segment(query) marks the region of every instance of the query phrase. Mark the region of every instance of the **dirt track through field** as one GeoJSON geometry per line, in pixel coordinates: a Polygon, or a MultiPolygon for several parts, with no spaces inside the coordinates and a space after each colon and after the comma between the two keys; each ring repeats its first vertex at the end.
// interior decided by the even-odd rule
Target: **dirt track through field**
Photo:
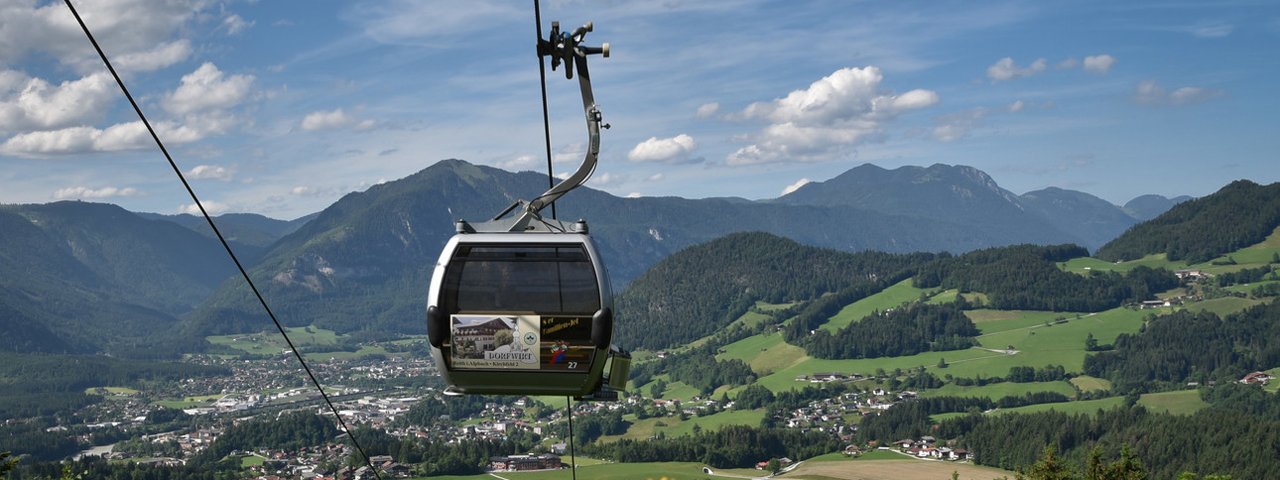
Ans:
{"type": "Polygon", "coordinates": [[[797,479],[813,476],[846,480],[949,480],[953,471],[959,472],[959,478],[963,480],[991,480],[1005,477],[1012,478],[1012,472],[969,464],[905,459],[901,460],[833,461],[829,462],[808,462],[787,475],[777,478],[788,479],[797,479]]]}

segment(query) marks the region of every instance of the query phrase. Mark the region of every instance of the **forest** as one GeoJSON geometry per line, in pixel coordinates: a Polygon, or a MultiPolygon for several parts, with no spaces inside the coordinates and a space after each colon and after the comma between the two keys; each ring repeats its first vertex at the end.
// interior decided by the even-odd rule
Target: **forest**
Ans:
{"type": "Polygon", "coordinates": [[[1224,187],[1212,195],[1178,204],[1157,218],[1137,225],[1099,249],[1094,256],[1107,261],[1135,260],[1151,254],[1166,253],[1169,260],[1183,260],[1190,264],[1206,262],[1219,256],[1224,252],[1231,252],[1263,241],[1280,223],[1280,183],[1262,186],[1247,180],[1238,180],[1224,187]]]}
{"type": "Polygon", "coordinates": [[[926,351],[939,351],[965,349],[975,345],[973,338],[979,334],[977,328],[963,312],[969,306],[961,297],[956,301],[942,306],[916,302],[883,312],[877,312],[832,334],[825,330],[817,330],[802,343],[810,356],[826,359],[869,358],[911,355],[926,351]]]}
{"type": "Polygon", "coordinates": [[[919,288],[957,289],[961,292],[980,292],[988,295],[990,308],[1009,310],[1040,310],[1082,312],[1095,312],[1149,299],[1155,294],[1178,286],[1178,280],[1171,271],[1140,266],[1125,274],[1095,271],[1086,277],[1057,268],[1056,263],[1089,255],[1085,248],[1072,245],[1044,246],[1020,245],[1008,247],[980,250],[955,257],[941,258],[920,267],[914,278],[914,285],[919,288]]]}
{"type": "Polygon", "coordinates": [[[768,234],[756,232],[732,234],[707,243],[690,247],[663,260],[642,276],[631,283],[617,301],[619,315],[616,342],[627,348],[643,348],[657,350],[687,343],[715,332],[747,312],[758,301],[781,303],[808,300],[856,284],[873,282],[934,257],[933,254],[891,254],[878,252],[848,253],[800,245],[794,241],[768,234]]]}
{"type": "Polygon", "coordinates": [[[1113,350],[1085,357],[1084,369],[1086,374],[1111,380],[1118,391],[1149,391],[1177,387],[1192,381],[1205,384],[1214,379],[1220,384],[1236,381],[1250,372],[1280,365],[1280,310],[1280,304],[1272,302],[1221,318],[1210,312],[1195,313],[1182,311],[1148,320],[1141,333],[1119,335],[1113,350]]]}

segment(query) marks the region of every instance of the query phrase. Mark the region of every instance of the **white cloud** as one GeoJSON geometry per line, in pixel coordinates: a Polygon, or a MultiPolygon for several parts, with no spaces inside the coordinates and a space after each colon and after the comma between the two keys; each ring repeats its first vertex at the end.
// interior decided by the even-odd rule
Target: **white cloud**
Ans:
{"type": "Polygon", "coordinates": [[[536,169],[540,164],[538,158],[532,155],[521,155],[512,159],[498,162],[497,166],[502,169],[512,171],[522,171],[536,169]]]}
{"type": "Polygon", "coordinates": [[[303,118],[300,126],[303,130],[310,131],[341,128],[352,123],[353,119],[344,112],[341,107],[332,111],[319,111],[308,114],[303,118]]]}
{"type": "Polygon", "coordinates": [[[1008,80],[1034,75],[1042,72],[1046,69],[1047,63],[1044,58],[1039,58],[1025,68],[1017,66],[1011,57],[1004,57],[992,65],[987,68],[986,75],[994,82],[1008,80]]]}
{"type": "MultiPolygon", "coordinates": [[[[189,31],[189,22],[214,3],[208,0],[102,0],[79,5],[80,12],[100,43],[108,47],[113,57],[123,59],[132,55],[155,50],[157,45],[163,45],[174,40],[175,35],[189,31]]],[[[41,52],[82,74],[101,71],[102,64],[68,9],[62,2],[48,2],[28,0],[0,2],[0,16],[4,21],[0,26],[0,57],[10,61],[19,61],[31,52],[41,52]]]]}
{"type": "Polygon", "coordinates": [[[67,81],[55,86],[42,79],[28,77],[20,72],[3,70],[0,74],[0,131],[11,131],[31,129],[52,129],[85,123],[91,117],[98,116],[114,98],[115,86],[109,75],[102,73],[93,74],[73,81],[67,81]]]}
{"type": "Polygon", "coordinates": [[[692,137],[686,134],[680,134],[674,137],[662,139],[652,137],[636,145],[628,154],[628,160],[641,162],[688,163],[699,159],[690,159],[690,153],[698,147],[692,137]]]}
{"type": "Polygon", "coordinates": [[[255,22],[247,21],[235,13],[224,18],[222,25],[229,35],[236,35],[253,26],[255,22]]]}
{"type": "Polygon", "coordinates": [[[591,176],[587,183],[594,187],[600,188],[619,185],[629,180],[629,175],[606,173],[599,173],[591,176]]]}
{"type": "Polygon", "coordinates": [[[1077,67],[1080,65],[1080,61],[1075,58],[1068,58],[1061,61],[1057,64],[1057,68],[1062,69],[1072,69],[1077,67]]]}
{"type": "Polygon", "coordinates": [[[795,182],[786,186],[781,192],[780,196],[784,196],[794,192],[804,186],[812,182],[807,178],[801,178],[795,182]]]}
{"type": "Polygon", "coordinates": [[[790,92],[787,96],[768,102],[755,102],[738,114],[730,116],[736,119],[760,119],[772,122],[757,134],[745,136],[751,143],[730,154],[725,161],[730,165],[743,165],[790,161],[824,161],[846,153],[858,143],[883,132],[885,124],[903,112],[929,107],[940,101],[934,91],[916,89],[896,96],[881,88],[882,74],[877,67],[869,66],[864,68],[844,68],[814,82],[807,88],[790,92]]]}
{"type": "MultiPolygon", "coordinates": [[[[230,208],[228,205],[214,201],[204,200],[199,203],[209,215],[218,215],[227,212],[230,208]]],[[[184,204],[178,207],[177,213],[184,213],[194,215],[201,215],[201,211],[198,205],[193,203],[191,204],[184,204]]]]}
{"type": "Polygon", "coordinates": [[[1018,112],[1024,109],[1026,105],[1023,100],[1017,100],[1009,105],[1007,108],[1008,112],[1014,113],[1018,112]]]}
{"type": "Polygon", "coordinates": [[[175,64],[186,59],[192,52],[189,40],[181,39],[159,45],[149,50],[128,53],[112,59],[114,64],[121,70],[130,71],[151,71],[161,69],[175,64]]]}
{"type": "MultiPolygon", "coordinates": [[[[104,129],[85,126],[70,127],[56,130],[36,131],[14,135],[0,145],[0,153],[22,156],[39,156],[96,152],[114,152],[152,148],[154,143],[141,120],[113,125],[104,129]]],[[[167,144],[183,144],[200,140],[213,133],[223,133],[230,125],[234,118],[224,115],[191,116],[188,123],[182,124],[164,121],[153,124],[160,138],[167,144]]]]}
{"type": "Polygon", "coordinates": [[[206,179],[226,181],[232,180],[234,176],[234,169],[215,165],[205,165],[201,164],[194,167],[187,172],[188,176],[195,179],[206,179]]]}
{"type": "Polygon", "coordinates": [[[643,196],[644,195],[639,192],[631,192],[627,194],[626,194],[625,198],[631,199],[642,198],[643,196]]]}
{"type": "Polygon", "coordinates": [[[1108,54],[1101,54],[1103,55],[1089,56],[1085,57],[1083,61],[1083,70],[1087,72],[1098,73],[1107,73],[1117,60],[1114,57],[1108,54]]]}
{"type": "Polygon", "coordinates": [[[53,193],[53,198],[58,200],[71,199],[100,199],[114,197],[120,197],[135,196],[141,193],[138,190],[132,187],[119,188],[115,187],[104,187],[95,189],[81,186],[63,188],[58,190],[53,193]]]}
{"type": "Polygon", "coordinates": [[[194,71],[182,77],[179,87],[168,96],[164,103],[165,109],[172,113],[181,115],[203,111],[228,109],[238,104],[247,97],[254,80],[253,76],[240,74],[227,76],[212,63],[206,62],[194,71]]]}
{"type": "Polygon", "coordinates": [[[699,106],[696,111],[696,116],[699,118],[708,118],[716,114],[719,110],[721,104],[714,102],[708,103],[699,106]]]}
{"type": "Polygon", "coordinates": [[[646,179],[647,182],[657,182],[662,180],[666,177],[664,174],[659,172],[649,176],[646,179]]]}
{"type": "Polygon", "coordinates": [[[1194,87],[1188,86],[1179,88],[1170,93],[1153,79],[1138,83],[1134,97],[1135,101],[1141,104],[1157,106],[1162,105],[1185,105],[1203,102],[1222,95],[1222,90],[1200,87],[1194,87]]]}

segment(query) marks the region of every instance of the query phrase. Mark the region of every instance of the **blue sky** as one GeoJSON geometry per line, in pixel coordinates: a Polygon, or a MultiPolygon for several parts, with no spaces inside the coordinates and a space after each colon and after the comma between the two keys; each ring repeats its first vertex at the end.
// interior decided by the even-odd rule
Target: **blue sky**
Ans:
{"type": "MultiPolygon", "coordinates": [[[[1120,205],[1139,194],[1205,195],[1240,177],[1266,184],[1280,180],[1278,109],[1280,8],[1275,2],[961,2],[545,1],[542,20],[571,27],[594,20],[588,44],[612,43],[612,58],[591,58],[596,98],[612,128],[604,133],[600,167],[588,185],[619,195],[772,198],[806,181],[823,181],[865,162],[888,168],[939,163],[971,165],[989,173],[1000,185],[1018,194],[1050,186],[1082,190],[1120,205]]],[[[456,158],[515,171],[545,169],[532,4],[524,1],[339,1],[83,0],[75,2],[210,211],[259,213],[286,220],[323,209],[344,194],[414,173],[442,159],[456,158]]],[[[64,199],[111,202],[136,211],[175,213],[192,209],[185,193],[60,1],[0,0],[0,203],[40,203],[64,199]]],[[[586,140],[576,83],[548,72],[556,172],[575,169],[586,140]]]]}

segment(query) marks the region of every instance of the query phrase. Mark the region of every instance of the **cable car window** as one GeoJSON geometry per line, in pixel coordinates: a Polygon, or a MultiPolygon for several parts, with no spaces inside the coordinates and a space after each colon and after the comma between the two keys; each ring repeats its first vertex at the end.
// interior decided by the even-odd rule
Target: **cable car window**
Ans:
{"type": "Polygon", "coordinates": [[[460,246],[448,265],[444,280],[443,305],[449,313],[466,312],[528,312],[542,314],[575,314],[590,315],[600,308],[600,294],[595,270],[583,246],[579,245],[492,245],[460,246]]]}

